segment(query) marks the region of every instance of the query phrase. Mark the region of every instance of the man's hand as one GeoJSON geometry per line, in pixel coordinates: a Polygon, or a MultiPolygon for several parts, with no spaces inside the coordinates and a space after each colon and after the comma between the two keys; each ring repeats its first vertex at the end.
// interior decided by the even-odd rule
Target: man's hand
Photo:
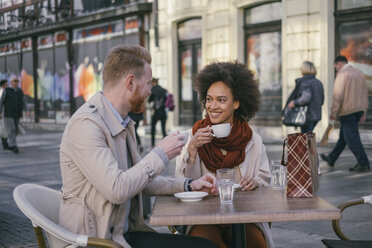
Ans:
{"type": "Polygon", "coordinates": [[[210,194],[217,194],[218,192],[216,181],[216,179],[213,175],[209,174],[206,174],[200,178],[191,182],[190,186],[193,191],[202,191],[207,192],[210,194]]]}
{"type": "Polygon", "coordinates": [[[167,155],[169,160],[171,160],[180,154],[182,149],[184,145],[183,141],[184,137],[181,133],[180,135],[179,132],[168,135],[156,145],[161,148],[166,154],[167,155]]]}
{"type": "MultiPolygon", "coordinates": [[[[360,123],[364,123],[366,119],[366,113],[364,113],[360,120],[360,123]]],[[[1,117],[0,116],[0,118],[1,118],[1,117]]]]}
{"type": "Polygon", "coordinates": [[[252,190],[258,187],[259,185],[259,184],[256,179],[252,178],[248,176],[244,176],[246,177],[242,177],[239,183],[240,183],[242,190],[242,191],[251,190],[252,190]]]}
{"type": "Polygon", "coordinates": [[[293,100],[289,102],[288,107],[289,108],[291,109],[295,107],[294,100],[293,100]]]}
{"type": "Polygon", "coordinates": [[[330,115],[329,119],[334,121],[336,118],[334,116],[330,115]]]}

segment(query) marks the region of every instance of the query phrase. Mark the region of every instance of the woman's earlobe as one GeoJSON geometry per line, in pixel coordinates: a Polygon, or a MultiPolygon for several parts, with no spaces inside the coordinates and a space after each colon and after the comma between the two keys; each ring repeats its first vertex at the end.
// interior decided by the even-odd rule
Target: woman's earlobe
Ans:
{"type": "Polygon", "coordinates": [[[239,101],[235,101],[234,104],[234,110],[237,110],[240,106],[240,102],[239,101]]]}

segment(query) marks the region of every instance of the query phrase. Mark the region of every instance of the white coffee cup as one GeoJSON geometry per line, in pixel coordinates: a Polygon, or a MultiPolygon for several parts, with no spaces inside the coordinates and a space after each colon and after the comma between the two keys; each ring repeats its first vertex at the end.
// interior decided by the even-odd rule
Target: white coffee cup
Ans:
{"type": "MultiPolygon", "coordinates": [[[[189,131],[179,131],[179,134],[178,135],[182,136],[182,142],[184,146],[187,142],[189,137],[189,131]]],[[[171,131],[173,132],[169,133],[170,135],[175,133],[178,131],[171,131]]]]}
{"type": "Polygon", "coordinates": [[[189,136],[189,131],[180,131],[180,135],[183,135],[183,140],[182,141],[184,145],[187,143],[189,136]]]}
{"type": "Polygon", "coordinates": [[[228,136],[230,134],[231,130],[231,124],[229,123],[224,123],[222,124],[212,125],[211,127],[213,131],[212,137],[213,136],[219,138],[223,138],[228,136]]]}

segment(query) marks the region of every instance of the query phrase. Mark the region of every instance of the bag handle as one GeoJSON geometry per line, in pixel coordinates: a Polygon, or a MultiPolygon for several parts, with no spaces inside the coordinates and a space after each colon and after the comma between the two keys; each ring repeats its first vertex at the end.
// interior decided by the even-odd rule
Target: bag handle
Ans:
{"type": "Polygon", "coordinates": [[[287,137],[283,142],[283,148],[281,161],[281,165],[285,166],[288,165],[284,163],[284,158],[285,150],[285,146],[287,141],[287,137]]]}
{"type": "Polygon", "coordinates": [[[307,134],[307,138],[309,150],[310,153],[314,154],[315,152],[315,148],[312,144],[312,139],[314,139],[314,133],[310,131],[305,134],[307,134]]]}

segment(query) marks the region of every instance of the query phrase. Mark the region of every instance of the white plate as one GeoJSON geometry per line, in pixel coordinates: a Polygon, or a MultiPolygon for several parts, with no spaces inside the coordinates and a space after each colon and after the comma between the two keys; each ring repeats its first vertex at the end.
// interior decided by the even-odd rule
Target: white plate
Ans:
{"type": "Polygon", "coordinates": [[[175,197],[180,199],[181,201],[186,202],[194,202],[202,200],[204,197],[208,195],[208,193],[206,192],[200,192],[194,191],[196,192],[182,192],[174,194],[175,197]]]}
{"type": "Polygon", "coordinates": [[[234,183],[233,186],[234,190],[237,190],[241,188],[241,185],[237,183],[234,183]]]}

